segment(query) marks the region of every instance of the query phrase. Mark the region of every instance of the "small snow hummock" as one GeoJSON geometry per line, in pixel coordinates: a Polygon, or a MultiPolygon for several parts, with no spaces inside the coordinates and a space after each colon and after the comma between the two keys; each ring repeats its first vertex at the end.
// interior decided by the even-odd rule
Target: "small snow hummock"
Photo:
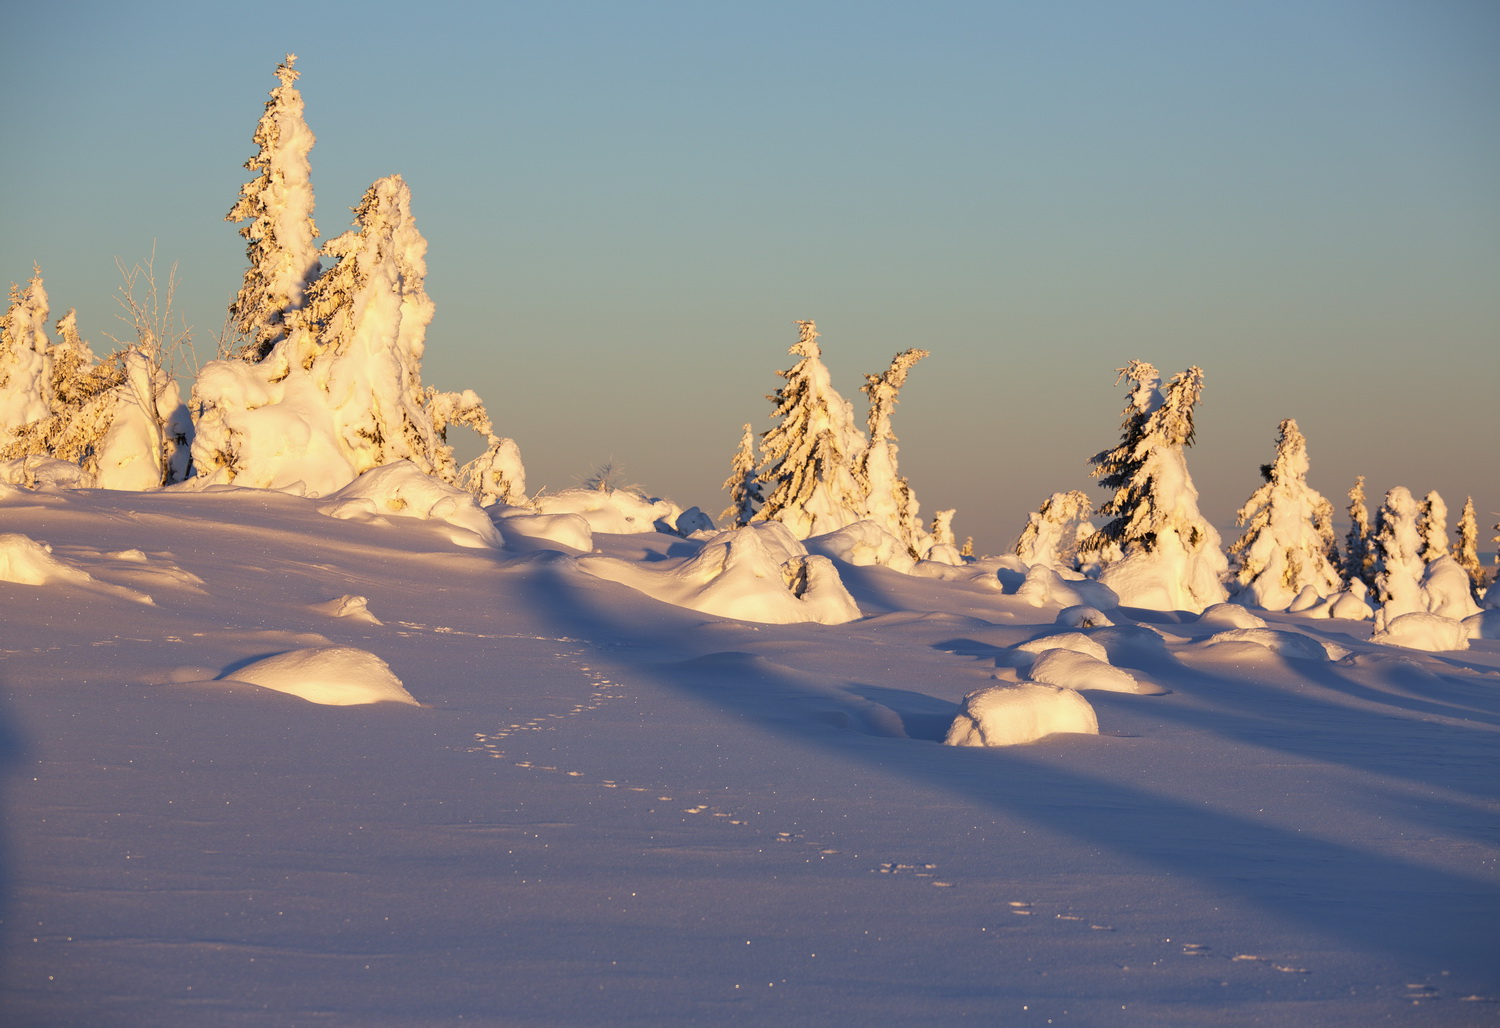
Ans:
{"type": "Polygon", "coordinates": [[[1271,629],[1266,627],[1245,627],[1222,631],[1203,641],[1208,646],[1230,643],[1247,643],[1257,645],[1275,654],[1288,658],[1321,661],[1341,659],[1349,651],[1296,632],[1271,629]]]}
{"type": "Polygon", "coordinates": [[[499,530],[508,548],[515,550],[551,549],[560,545],[562,552],[573,551],[586,554],[594,549],[593,536],[589,521],[582,515],[575,513],[539,513],[528,507],[495,504],[485,508],[499,530]]]}
{"type": "Polygon", "coordinates": [[[1109,691],[1133,694],[1156,694],[1163,690],[1137,682],[1132,674],[1092,655],[1065,648],[1056,648],[1041,653],[1026,672],[1028,678],[1033,681],[1068,689],[1109,691]]]}
{"type": "Polygon", "coordinates": [[[1027,744],[1056,733],[1099,734],[1098,719],[1091,705],[1076,691],[1038,683],[1023,683],[1012,685],[996,685],[980,689],[966,696],[944,739],[944,745],[986,747],[1027,744]]]}
{"type": "Polygon", "coordinates": [[[215,681],[246,683],[296,696],[313,703],[339,706],[391,702],[420,706],[383,660],[368,651],[348,646],[322,646],[295,650],[254,661],[222,676],[215,681]]]}
{"type": "Polygon", "coordinates": [[[675,531],[678,520],[686,513],[669,500],[647,498],[629,489],[598,489],[576,488],[537,496],[529,503],[535,512],[541,514],[577,514],[586,521],[591,531],[612,534],[634,534],[655,532],[660,530],[675,531]]]}
{"type": "Polygon", "coordinates": [[[1464,622],[1436,614],[1418,611],[1400,615],[1382,624],[1377,624],[1377,629],[1371,637],[1372,642],[1434,652],[1468,650],[1471,627],[1464,622]]]}
{"type": "Polygon", "coordinates": [[[409,461],[401,460],[366,472],[328,496],[318,507],[319,512],[335,518],[383,523],[384,516],[398,516],[443,522],[455,529],[448,536],[455,544],[471,548],[499,547],[504,544],[501,536],[472,494],[425,474],[409,461]]]}
{"type": "Polygon", "coordinates": [[[905,573],[911,573],[916,563],[905,543],[875,521],[866,519],[803,541],[808,551],[857,566],[883,566],[905,573]]]}
{"type": "Polygon", "coordinates": [[[148,605],[155,605],[150,596],[129,588],[98,581],[86,572],[63,563],[54,556],[50,546],[18,533],[0,534],[0,581],[32,586],[67,585],[108,596],[148,605]]]}
{"type": "Polygon", "coordinates": [[[308,609],[316,613],[331,617],[341,618],[379,626],[384,624],[368,610],[368,601],[366,597],[355,595],[342,595],[321,603],[311,605],[308,609]]]}
{"type": "Polygon", "coordinates": [[[843,624],[861,617],[858,607],[844,586],[831,559],[809,554],[780,522],[761,522],[721,533],[706,542],[698,553],[681,561],[642,565],[610,557],[594,555],[577,558],[579,567],[594,576],[627,585],[660,601],[713,615],[768,624],[818,623],[843,624]]]}
{"type": "Polygon", "coordinates": [[[1119,598],[1110,587],[1076,572],[1062,570],[1043,564],[1034,564],[1027,570],[1025,579],[1015,594],[1037,607],[1055,603],[1064,607],[1086,606],[1096,609],[1113,609],[1119,605],[1119,598]]]}
{"type": "Polygon", "coordinates": [[[1198,622],[1207,625],[1222,625],[1229,628],[1248,629],[1268,627],[1266,621],[1238,604],[1226,602],[1213,605],[1206,609],[1199,615],[1198,622]]]}

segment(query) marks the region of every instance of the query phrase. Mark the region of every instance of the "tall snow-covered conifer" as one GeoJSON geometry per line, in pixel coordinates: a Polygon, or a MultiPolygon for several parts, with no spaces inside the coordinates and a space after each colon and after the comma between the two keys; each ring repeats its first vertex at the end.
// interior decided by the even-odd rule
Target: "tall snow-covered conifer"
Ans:
{"type": "Polygon", "coordinates": [[[834,531],[864,518],[866,494],[854,471],[866,442],[855,422],[852,406],[833,389],[828,371],[822,360],[814,321],[799,321],[799,339],[788,351],[799,358],[792,368],[778,373],[787,382],[769,398],[776,404],[773,414],[780,421],[763,435],[761,483],[766,493],[765,501],[754,520],[782,522],[799,539],[834,531]]]}
{"type": "Polygon", "coordinates": [[[752,424],[745,423],[741,440],[732,462],[730,474],[722,486],[730,492],[730,503],[721,516],[721,521],[728,527],[743,527],[751,521],[764,502],[757,474],[758,461],[755,451],[755,437],[752,424]]]}
{"type": "Polygon", "coordinates": [[[0,324],[0,449],[19,439],[24,425],[50,416],[53,396],[51,364],[46,326],[49,310],[49,301],[39,268],[35,268],[25,290],[12,283],[8,308],[0,324]]]}
{"type": "Polygon", "coordinates": [[[1421,547],[1419,554],[1424,563],[1429,563],[1441,557],[1450,555],[1450,549],[1447,525],[1448,510],[1445,502],[1437,491],[1430,491],[1420,504],[1418,516],[1418,531],[1421,537],[1421,547]]]}
{"type": "Polygon", "coordinates": [[[1420,555],[1422,541],[1418,526],[1419,507],[1409,490],[1397,485],[1388,491],[1377,518],[1377,527],[1372,548],[1375,560],[1375,596],[1382,605],[1378,623],[1382,625],[1403,614],[1427,610],[1427,603],[1422,591],[1422,580],[1425,564],[1420,555]]]}
{"type": "Polygon", "coordinates": [[[1228,567],[1217,532],[1198,510],[1196,492],[1187,469],[1185,450],[1194,440],[1193,413],[1202,391],[1203,371],[1195,365],[1173,377],[1162,392],[1158,371],[1148,363],[1133,359],[1119,374],[1132,383],[1124,411],[1120,444],[1091,458],[1092,474],[1115,493],[1098,510],[1112,520],[1084,542],[1083,551],[1097,553],[1119,546],[1123,558],[1105,563],[1099,579],[1114,588],[1123,603],[1156,609],[1200,611],[1227,598],[1223,582],[1228,567]]]}
{"type": "Polygon", "coordinates": [[[1265,481],[1238,512],[1237,524],[1248,527],[1243,535],[1230,549],[1233,572],[1241,593],[1255,605],[1271,610],[1284,610],[1310,585],[1321,598],[1334,594],[1341,587],[1332,522],[1333,505],[1305,482],[1309,464],[1305,438],[1293,418],[1281,421],[1274,462],[1261,468],[1265,481]]]}
{"type": "Polygon", "coordinates": [[[856,477],[866,491],[865,515],[904,543],[913,557],[924,558],[934,542],[921,523],[918,501],[908,482],[898,471],[896,438],[891,428],[892,415],[908,373],[917,362],[929,355],[929,351],[914,348],[895,355],[885,373],[865,375],[866,383],[861,389],[871,401],[868,415],[869,441],[856,463],[856,477]]]}
{"type": "Polygon", "coordinates": [[[1360,475],[1348,494],[1349,503],[1346,509],[1351,525],[1346,535],[1343,559],[1343,576],[1351,584],[1357,580],[1363,583],[1367,589],[1374,589],[1374,557],[1371,546],[1372,534],[1364,485],[1365,477],[1360,475]]]}
{"type": "Polygon", "coordinates": [[[1456,527],[1457,541],[1453,556],[1469,577],[1476,595],[1483,594],[1487,578],[1478,557],[1478,536],[1477,517],[1471,495],[1466,500],[1456,527]]]}
{"type": "Polygon", "coordinates": [[[248,360],[262,360],[287,333],[286,316],[302,306],[306,290],[320,272],[309,158],[315,138],[305,122],[303,100],[295,84],[300,73],[294,69],[296,55],[289,54],[276,71],[280,84],[272,90],[253,137],[260,150],[244,166],[257,175],[242,187],[240,198],[225,218],[231,222],[247,222],[239,231],[247,240],[248,265],[240,291],[229,308],[231,323],[246,340],[243,356],[248,360]]]}

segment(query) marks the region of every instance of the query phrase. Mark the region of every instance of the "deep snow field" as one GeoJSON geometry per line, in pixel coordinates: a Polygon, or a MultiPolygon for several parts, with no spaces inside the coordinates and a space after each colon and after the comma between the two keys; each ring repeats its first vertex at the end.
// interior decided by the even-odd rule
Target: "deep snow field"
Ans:
{"type": "MultiPolygon", "coordinates": [[[[314,500],[264,491],[41,492],[0,487],[0,529],[52,547],[38,584],[23,584],[29,543],[0,545],[0,679],[4,758],[0,1022],[8,1026],[343,1026],[673,1024],[1500,1025],[1500,880],[1496,793],[1500,790],[1500,640],[1477,639],[1467,651],[1434,653],[1369,644],[1370,623],[1266,613],[1272,631],[1225,638],[1235,619],[1111,610],[1112,628],[1058,625],[1061,602],[1030,603],[1013,572],[947,580],[838,564],[863,617],[845,624],[754,624],[670,605],[586,568],[601,558],[509,531],[502,549],[431,520],[329,518],[314,500]],[[988,748],[939,745],[966,693],[1018,677],[1018,642],[1078,630],[1153,694],[1087,691],[1100,734],[1057,734],[1028,745],[988,748]],[[331,706],[232,678],[234,672],[285,683],[285,665],[245,666],[263,657],[333,644],[373,653],[416,701],[331,706]]],[[[594,532],[595,549],[657,575],[696,552],[702,540],[594,532]]]]}

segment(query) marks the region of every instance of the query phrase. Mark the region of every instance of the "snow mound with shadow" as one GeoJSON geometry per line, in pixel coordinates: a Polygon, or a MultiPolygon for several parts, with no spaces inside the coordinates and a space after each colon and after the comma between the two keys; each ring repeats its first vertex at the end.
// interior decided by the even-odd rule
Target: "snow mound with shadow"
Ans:
{"type": "Polygon", "coordinates": [[[945,746],[993,747],[1027,744],[1057,733],[1099,734],[1097,716],[1089,703],[1077,691],[1039,683],[1024,683],[1015,685],[996,685],[977,690],[966,696],[944,740],[945,746]]]}
{"type": "Polygon", "coordinates": [[[1165,690],[1140,682],[1130,673],[1094,656],[1070,649],[1057,648],[1047,650],[1039,655],[1026,673],[1032,681],[1074,690],[1092,690],[1139,694],[1162,694],[1165,690]]]}
{"type": "Polygon", "coordinates": [[[1464,622],[1437,614],[1424,612],[1411,612],[1394,618],[1370,638],[1372,642],[1432,652],[1460,651],[1469,649],[1471,627],[1464,622]]]}
{"type": "Polygon", "coordinates": [[[594,576],[628,586],[663,602],[717,616],[767,624],[819,623],[840,625],[861,617],[855,601],[844,586],[832,561],[822,555],[809,555],[780,523],[762,523],[720,533],[706,542],[696,555],[679,560],[644,564],[603,556],[577,557],[578,567],[594,576]]]}
{"type": "Polygon", "coordinates": [[[384,661],[369,651],[347,646],[322,646],[295,650],[256,660],[228,672],[214,681],[220,683],[244,683],[296,696],[316,704],[341,706],[389,702],[420,706],[384,661]]]}
{"type": "Polygon", "coordinates": [[[537,496],[530,503],[536,512],[543,515],[574,514],[584,519],[591,531],[613,534],[653,533],[659,530],[674,531],[678,517],[685,512],[668,500],[646,498],[632,491],[623,489],[594,489],[576,488],[537,496]]]}
{"type": "Polygon", "coordinates": [[[916,562],[902,541],[874,521],[862,520],[832,532],[810,538],[804,543],[810,552],[857,566],[881,566],[905,573],[911,573],[916,562]]]}
{"type": "Polygon", "coordinates": [[[1062,573],[1050,566],[1039,564],[1030,567],[1015,595],[1038,607],[1055,604],[1065,608],[1086,607],[1098,610],[1113,609],[1119,605],[1119,598],[1111,588],[1087,577],[1070,572],[1062,573]]]}
{"type": "Polygon", "coordinates": [[[150,596],[128,588],[98,581],[86,572],[63,563],[54,556],[50,546],[18,533],[0,534],[0,581],[32,586],[65,585],[112,597],[148,605],[155,605],[150,596]]]}
{"type": "Polygon", "coordinates": [[[1295,632],[1277,630],[1263,627],[1232,629],[1214,634],[1202,642],[1203,646],[1212,647],[1227,644],[1250,644],[1263,648],[1271,653],[1287,658],[1320,661],[1337,660],[1347,655],[1348,651],[1295,632]]]}
{"type": "Polygon", "coordinates": [[[317,508],[320,513],[336,518],[388,525],[387,517],[394,516],[439,522],[449,527],[448,538],[457,545],[470,548],[502,547],[504,540],[471,494],[426,475],[411,462],[403,460],[367,471],[342,488],[328,495],[317,508]]]}

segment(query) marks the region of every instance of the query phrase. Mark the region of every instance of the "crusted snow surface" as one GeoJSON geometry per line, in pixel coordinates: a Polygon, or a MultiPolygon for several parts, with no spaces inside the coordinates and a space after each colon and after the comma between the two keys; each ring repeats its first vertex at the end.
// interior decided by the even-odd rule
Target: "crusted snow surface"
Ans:
{"type": "MultiPolygon", "coordinates": [[[[137,493],[19,490],[0,501],[4,531],[49,544],[58,563],[152,595],[152,607],[62,582],[0,582],[0,732],[4,922],[0,924],[0,1006],[5,1024],[185,1028],[307,1024],[370,1028],[452,1025],[951,1024],[1467,1026],[1493,1024],[1500,999],[1500,847],[1488,829],[1500,804],[1500,641],[1479,633],[1466,649],[1433,653],[1370,641],[1370,623],[1259,611],[1268,629],[1348,649],[1343,660],[1302,660],[1252,642],[1202,644],[1232,626],[1121,606],[1102,624],[1071,629],[1016,594],[1025,568],[979,561],[953,580],[840,564],[842,583],[863,616],[841,624],[755,622],[674,606],[584,571],[592,558],[561,549],[461,547],[435,522],[380,515],[385,523],[323,516],[318,499],[231,488],[137,493]],[[333,706],[234,681],[260,660],[329,646],[376,655],[417,701],[333,706]],[[1105,649],[1111,666],[1171,691],[1155,696],[1065,690],[1019,679],[1016,645],[1076,630],[1105,649]],[[1023,745],[942,746],[964,698],[992,688],[989,700],[1034,717],[1039,700],[1092,707],[1099,734],[1062,730],[1023,745]],[[360,596],[379,624],[352,615],[360,596]]],[[[597,534],[592,545],[621,566],[664,574],[721,543],[666,533],[597,534]]],[[[755,531],[787,596],[780,565],[803,554],[769,527],[755,531]]]]}

